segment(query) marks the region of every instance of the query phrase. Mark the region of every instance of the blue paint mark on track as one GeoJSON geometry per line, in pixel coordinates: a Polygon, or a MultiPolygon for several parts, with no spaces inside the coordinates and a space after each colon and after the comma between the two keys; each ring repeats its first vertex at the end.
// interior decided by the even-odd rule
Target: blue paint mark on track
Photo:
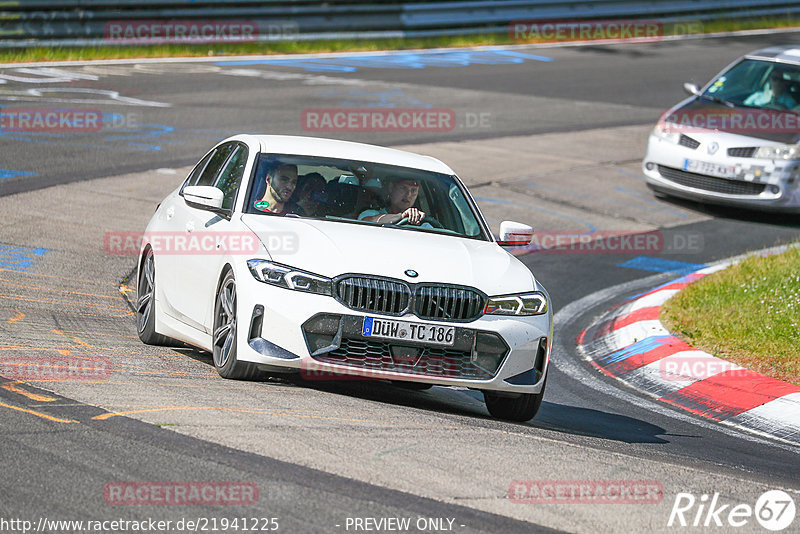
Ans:
{"type": "Polygon", "coordinates": [[[603,364],[607,365],[617,363],[625,360],[631,357],[651,351],[662,345],[669,340],[674,340],[674,336],[653,336],[641,340],[625,348],[612,353],[599,359],[603,364]]]}
{"type": "Polygon", "coordinates": [[[644,256],[640,256],[617,265],[616,266],[644,270],[658,272],[690,273],[707,267],[707,265],[655,258],[644,256]]]}
{"type": "Polygon", "coordinates": [[[37,265],[37,258],[43,256],[50,249],[42,248],[31,248],[12,245],[0,244],[0,269],[31,272],[33,266],[37,265]]]}
{"type": "Polygon", "coordinates": [[[510,50],[458,50],[454,51],[420,53],[421,52],[404,52],[368,55],[351,55],[326,58],[296,58],[222,61],[217,63],[218,66],[270,65],[301,68],[313,72],[355,72],[360,69],[373,68],[398,69],[420,69],[428,67],[462,67],[474,64],[490,65],[511,64],[520,64],[529,61],[552,62],[554,58],[510,50]]]}
{"type": "Polygon", "coordinates": [[[23,176],[33,176],[37,175],[37,173],[7,169],[0,169],[0,179],[2,179],[23,176]]]}

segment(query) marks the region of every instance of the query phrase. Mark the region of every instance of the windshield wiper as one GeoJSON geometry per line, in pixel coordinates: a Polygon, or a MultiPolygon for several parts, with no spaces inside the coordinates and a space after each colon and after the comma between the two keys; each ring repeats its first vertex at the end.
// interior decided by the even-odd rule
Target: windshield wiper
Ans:
{"type": "Polygon", "coordinates": [[[710,100],[717,103],[724,105],[730,108],[737,107],[734,103],[716,96],[705,94],[701,94],[697,97],[710,100]]]}

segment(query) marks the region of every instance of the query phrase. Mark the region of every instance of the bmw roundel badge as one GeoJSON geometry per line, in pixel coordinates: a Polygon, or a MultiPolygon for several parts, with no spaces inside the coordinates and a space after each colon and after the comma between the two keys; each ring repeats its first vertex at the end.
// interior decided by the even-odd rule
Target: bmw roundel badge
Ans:
{"type": "Polygon", "coordinates": [[[416,278],[418,275],[419,274],[415,271],[411,269],[407,269],[404,273],[405,274],[409,277],[412,278],[416,278]]]}

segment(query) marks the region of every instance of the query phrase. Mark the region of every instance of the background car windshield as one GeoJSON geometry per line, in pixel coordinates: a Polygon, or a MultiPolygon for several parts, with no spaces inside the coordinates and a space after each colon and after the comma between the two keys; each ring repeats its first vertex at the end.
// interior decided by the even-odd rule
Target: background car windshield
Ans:
{"type": "Polygon", "coordinates": [[[248,213],[264,213],[255,206],[267,193],[267,176],[273,170],[285,165],[294,165],[297,169],[297,184],[283,214],[351,223],[380,224],[365,221],[363,217],[372,213],[386,213],[391,184],[411,180],[419,184],[418,193],[413,206],[427,214],[421,226],[406,225],[402,228],[448,234],[483,240],[491,240],[473,203],[454,176],[405,167],[351,160],[292,155],[262,154],[256,164],[248,201],[244,211],[248,213]]]}
{"type": "Polygon", "coordinates": [[[738,106],[759,107],[774,109],[793,109],[800,104],[800,66],[761,60],[745,59],[735,65],[716,79],[708,88],[704,95],[723,99],[738,106]],[[782,104],[774,106],[773,102],[779,98],[782,104]]]}

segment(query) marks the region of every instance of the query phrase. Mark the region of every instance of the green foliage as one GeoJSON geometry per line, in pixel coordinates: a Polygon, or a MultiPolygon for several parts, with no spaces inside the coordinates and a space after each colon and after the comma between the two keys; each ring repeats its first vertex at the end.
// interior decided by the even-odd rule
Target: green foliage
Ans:
{"type": "Polygon", "coordinates": [[[759,372],[800,385],[800,248],[793,248],[783,254],[765,257],[752,257],[730,268],[708,276],[689,286],[667,302],[661,312],[661,319],[669,329],[685,339],[691,345],[759,372]]]}

